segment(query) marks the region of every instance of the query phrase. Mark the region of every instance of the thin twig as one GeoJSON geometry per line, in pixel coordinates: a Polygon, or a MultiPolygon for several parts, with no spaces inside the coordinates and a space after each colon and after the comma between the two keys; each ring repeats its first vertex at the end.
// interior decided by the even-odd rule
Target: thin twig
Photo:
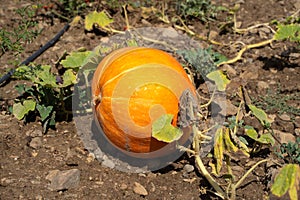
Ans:
{"type": "Polygon", "coordinates": [[[269,161],[269,159],[266,159],[262,160],[258,162],[248,170],[238,182],[232,186],[231,197],[231,199],[235,199],[235,194],[236,190],[246,178],[256,167],[262,163],[269,161]]]}
{"type": "Polygon", "coordinates": [[[126,10],[127,5],[128,4],[122,6],[122,7],[124,11],[126,26],[127,30],[130,30],[131,27],[130,27],[128,18],[127,9],[126,10]]]}

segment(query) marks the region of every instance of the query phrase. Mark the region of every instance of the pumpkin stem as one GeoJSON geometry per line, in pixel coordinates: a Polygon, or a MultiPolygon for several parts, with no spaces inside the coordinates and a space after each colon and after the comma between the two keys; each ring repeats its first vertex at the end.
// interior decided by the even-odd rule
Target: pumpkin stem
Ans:
{"type": "Polygon", "coordinates": [[[96,96],[93,96],[93,102],[92,100],[94,106],[95,105],[96,105],[100,103],[101,101],[101,95],[100,94],[96,96]]]}

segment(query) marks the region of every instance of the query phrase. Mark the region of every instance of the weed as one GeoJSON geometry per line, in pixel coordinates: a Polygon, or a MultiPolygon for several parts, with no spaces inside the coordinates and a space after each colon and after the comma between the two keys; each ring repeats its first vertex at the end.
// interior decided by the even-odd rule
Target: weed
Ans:
{"type": "Polygon", "coordinates": [[[217,15],[218,10],[222,9],[220,8],[222,7],[218,7],[212,4],[210,0],[186,0],[184,1],[177,1],[177,10],[180,16],[181,16],[185,19],[192,18],[196,18],[202,21],[202,22],[206,22],[210,20],[213,20],[217,15]]]}
{"type": "Polygon", "coordinates": [[[66,69],[62,75],[58,74],[53,74],[51,71],[51,66],[47,65],[37,65],[35,66],[20,66],[16,71],[14,75],[17,78],[26,80],[30,80],[32,82],[32,86],[26,87],[22,85],[17,86],[16,90],[17,89],[21,95],[14,103],[12,112],[18,120],[24,119],[26,123],[29,117],[36,116],[40,116],[40,120],[42,123],[45,131],[50,127],[55,125],[55,120],[58,115],[65,115],[63,119],[67,119],[68,114],[71,112],[70,106],[68,110],[68,105],[72,105],[71,104],[71,99],[72,91],[71,86],[75,83],[76,79],[73,69],[66,69]]]}
{"type": "Polygon", "coordinates": [[[262,96],[259,96],[259,99],[254,100],[256,106],[263,108],[267,111],[271,111],[276,112],[279,114],[287,113],[289,114],[296,115],[294,116],[300,115],[300,108],[298,108],[288,104],[289,101],[299,101],[300,99],[300,93],[298,92],[293,93],[288,95],[283,93],[280,88],[280,85],[276,91],[268,90],[266,95],[262,96]]]}
{"type": "Polygon", "coordinates": [[[300,164],[300,137],[297,137],[296,141],[294,142],[288,141],[290,142],[281,144],[280,149],[278,152],[275,152],[278,157],[282,159],[287,163],[291,163],[300,164]]]}
{"type": "Polygon", "coordinates": [[[10,51],[16,52],[18,54],[24,51],[24,45],[25,45],[33,41],[33,39],[37,37],[40,32],[40,31],[36,29],[37,23],[38,22],[34,20],[36,8],[39,6],[27,6],[18,9],[15,11],[16,13],[21,19],[17,27],[13,28],[13,30],[9,30],[5,28],[0,29],[0,47],[1,51],[0,56],[2,56],[5,52],[10,51]]]}
{"type": "Polygon", "coordinates": [[[87,1],[85,0],[59,0],[59,4],[58,5],[60,10],[62,14],[65,18],[71,18],[82,14],[84,10],[88,7],[87,1]]]}

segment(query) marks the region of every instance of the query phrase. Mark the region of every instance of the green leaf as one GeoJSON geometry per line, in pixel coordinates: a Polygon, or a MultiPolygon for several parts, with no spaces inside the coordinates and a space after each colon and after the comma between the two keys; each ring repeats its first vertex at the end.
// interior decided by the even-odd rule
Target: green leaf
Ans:
{"type": "Polygon", "coordinates": [[[207,49],[198,48],[197,49],[185,50],[180,50],[176,51],[176,53],[183,57],[196,71],[199,74],[204,78],[208,74],[213,71],[217,69],[217,67],[215,64],[213,59],[207,49]]]}
{"type": "Polygon", "coordinates": [[[35,76],[37,77],[32,77],[33,81],[43,86],[57,87],[56,80],[56,76],[52,73],[51,72],[51,66],[49,65],[42,65],[41,67],[40,65],[40,70],[37,70],[35,76]]]}
{"type": "Polygon", "coordinates": [[[271,144],[273,146],[275,144],[275,140],[273,136],[269,133],[262,134],[259,138],[258,135],[258,134],[256,130],[252,128],[248,129],[245,130],[245,131],[248,136],[254,140],[262,144],[271,144]]]}
{"type": "Polygon", "coordinates": [[[275,195],[279,197],[283,196],[289,189],[290,200],[296,200],[298,199],[297,192],[299,189],[300,169],[299,165],[295,164],[288,164],[284,166],[283,166],[280,171],[278,175],[275,177],[275,181],[271,187],[271,192],[275,195]]]}
{"type": "Polygon", "coordinates": [[[266,134],[262,134],[257,140],[259,142],[263,144],[271,144],[273,146],[275,144],[275,140],[273,136],[269,133],[264,133],[266,134]]]}
{"type": "Polygon", "coordinates": [[[157,140],[165,142],[170,143],[174,141],[179,139],[183,134],[183,133],[180,129],[173,126],[172,125],[171,123],[174,116],[171,114],[165,114],[163,115],[153,122],[152,127],[152,137],[156,138],[157,140]]]}
{"type": "Polygon", "coordinates": [[[262,125],[267,125],[265,124],[270,123],[270,121],[267,116],[267,115],[262,109],[258,108],[257,107],[253,105],[249,105],[249,107],[255,117],[260,121],[262,125]]]}
{"type": "Polygon", "coordinates": [[[222,167],[223,159],[224,146],[223,133],[223,128],[221,127],[219,128],[218,128],[215,134],[214,143],[214,159],[216,160],[216,164],[215,171],[211,172],[213,173],[217,175],[218,175],[222,167]]]}
{"type": "Polygon", "coordinates": [[[289,39],[291,41],[296,42],[300,42],[300,33],[299,35],[300,29],[300,25],[298,24],[290,24],[286,25],[280,24],[278,25],[278,29],[275,35],[274,34],[274,39],[279,40],[284,40],[289,39]]]}
{"type": "Polygon", "coordinates": [[[51,113],[52,109],[53,111],[53,106],[47,106],[38,104],[37,103],[36,108],[38,111],[41,117],[41,121],[43,121],[48,118],[51,113]]]}
{"type": "Polygon", "coordinates": [[[249,144],[245,138],[241,136],[238,137],[238,138],[240,142],[241,142],[246,145],[248,145],[249,144]]]}
{"type": "Polygon", "coordinates": [[[228,59],[226,56],[217,52],[214,52],[211,46],[207,49],[208,54],[209,53],[213,60],[216,65],[220,64],[219,63],[227,61],[228,59]]]}
{"type": "Polygon", "coordinates": [[[258,134],[256,130],[254,129],[246,129],[245,131],[248,136],[254,140],[257,140],[258,136],[258,134]]]}
{"type": "Polygon", "coordinates": [[[23,119],[25,115],[27,115],[30,111],[34,111],[35,110],[36,102],[33,100],[25,100],[24,99],[23,104],[21,102],[17,103],[16,102],[13,106],[13,113],[15,117],[19,120],[23,119]]]}
{"type": "Polygon", "coordinates": [[[108,17],[104,11],[100,12],[95,11],[93,12],[88,14],[85,19],[85,28],[87,31],[91,31],[93,29],[93,25],[96,24],[98,24],[101,28],[106,27],[114,21],[114,20],[108,17]]]}
{"type": "Polygon", "coordinates": [[[79,68],[85,65],[90,57],[94,54],[93,53],[92,51],[85,51],[83,52],[71,52],[70,55],[67,56],[66,59],[65,59],[60,62],[63,66],[65,68],[79,68]]]}
{"type": "Polygon", "coordinates": [[[218,70],[214,71],[213,71],[208,74],[207,73],[207,78],[215,82],[216,85],[218,90],[220,91],[224,91],[225,90],[228,83],[230,83],[230,80],[226,77],[228,76],[224,75],[222,71],[218,70]]]}
{"type": "Polygon", "coordinates": [[[65,71],[62,77],[63,81],[63,85],[62,83],[61,87],[64,87],[72,85],[76,83],[76,75],[74,74],[72,69],[69,69],[65,71]]]}

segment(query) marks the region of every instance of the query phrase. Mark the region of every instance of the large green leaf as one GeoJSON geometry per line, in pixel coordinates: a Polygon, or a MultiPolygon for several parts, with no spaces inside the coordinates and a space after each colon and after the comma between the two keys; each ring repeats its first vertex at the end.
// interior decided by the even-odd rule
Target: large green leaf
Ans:
{"type": "Polygon", "coordinates": [[[19,120],[23,119],[25,115],[29,113],[30,111],[34,111],[35,109],[36,103],[35,101],[30,99],[31,100],[25,100],[24,99],[23,104],[21,102],[17,103],[16,102],[13,106],[13,113],[15,117],[19,120]]]}
{"type": "Polygon", "coordinates": [[[40,70],[37,70],[35,76],[37,77],[31,77],[36,79],[35,82],[43,86],[57,87],[56,80],[56,76],[52,73],[51,72],[51,66],[49,65],[42,65],[41,67],[40,65],[40,70]]]}
{"type": "Polygon", "coordinates": [[[223,75],[223,72],[219,70],[214,70],[216,71],[213,71],[208,74],[207,73],[207,78],[215,82],[216,85],[218,90],[220,91],[224,91],[225,90],[228,83],[230,83],[230,81],[224,73],[223,75]]]}
{"type": "Polygon", "coordinates": [[[88,14],[85,19],[85,28],[87,31],[91,31],[93,29],[93,25],[96,24],[97,24],[101,27],[106,27],[111,23],[114,21],[114,20],[108,17],[104,11],[100,12],[95,11],[93,12],[88,14]]]}
{"type": "Polygon", "coordinates": [[[165,114],[163,115],[153,122],[152,127],[152,137],[156,138],[157,140],[165,142],[170,143],[179,139],[183,134],[182,130],[173,126],[172,125],[171,123],[174,116],[171,114],[165,114]]]}
{"type": "Polygon", "coordinates": [[[287,191],[289,191],[289,195],[291,200],[298,200],[298,197],[297,192],[299,189],[300,169],[299,165],[295,164],[288,164],[284,166],[283,166],[278,175],[277,175],[273,184],[271,187],[271,192],[275,195],[279,197],[283,196],[287,191]]]}
{"type": "Polygon", "coordinates": [[[92,51],[85,51],[83,52],[71,52],[70,55],[67,56],[66,59],[65,59],[60,62],[63,66],[65,68],[79,68],[85,65],[90,57],[94,54],[93,53],[92,51]]]}
{"type": "Polygon", "coordinates": [[[299,42],[300,42],[300,33],[299,35],[300,29],[300,25],[298,24],[290,24],[286,25],[282,24],[279,24],[278,27],[278,29],[275,35],[274,34],[274,39],[279,40],[284,40],[289,39],[290,41],[299,42]]]}
{"type": "Polygon", "coordinates": [[[62,77],[63,81],[63,83],[61,87],[65,87],[76,83],[76,75],[74,74],[72,69],[69,69],[65,71],[62,77]]]}

